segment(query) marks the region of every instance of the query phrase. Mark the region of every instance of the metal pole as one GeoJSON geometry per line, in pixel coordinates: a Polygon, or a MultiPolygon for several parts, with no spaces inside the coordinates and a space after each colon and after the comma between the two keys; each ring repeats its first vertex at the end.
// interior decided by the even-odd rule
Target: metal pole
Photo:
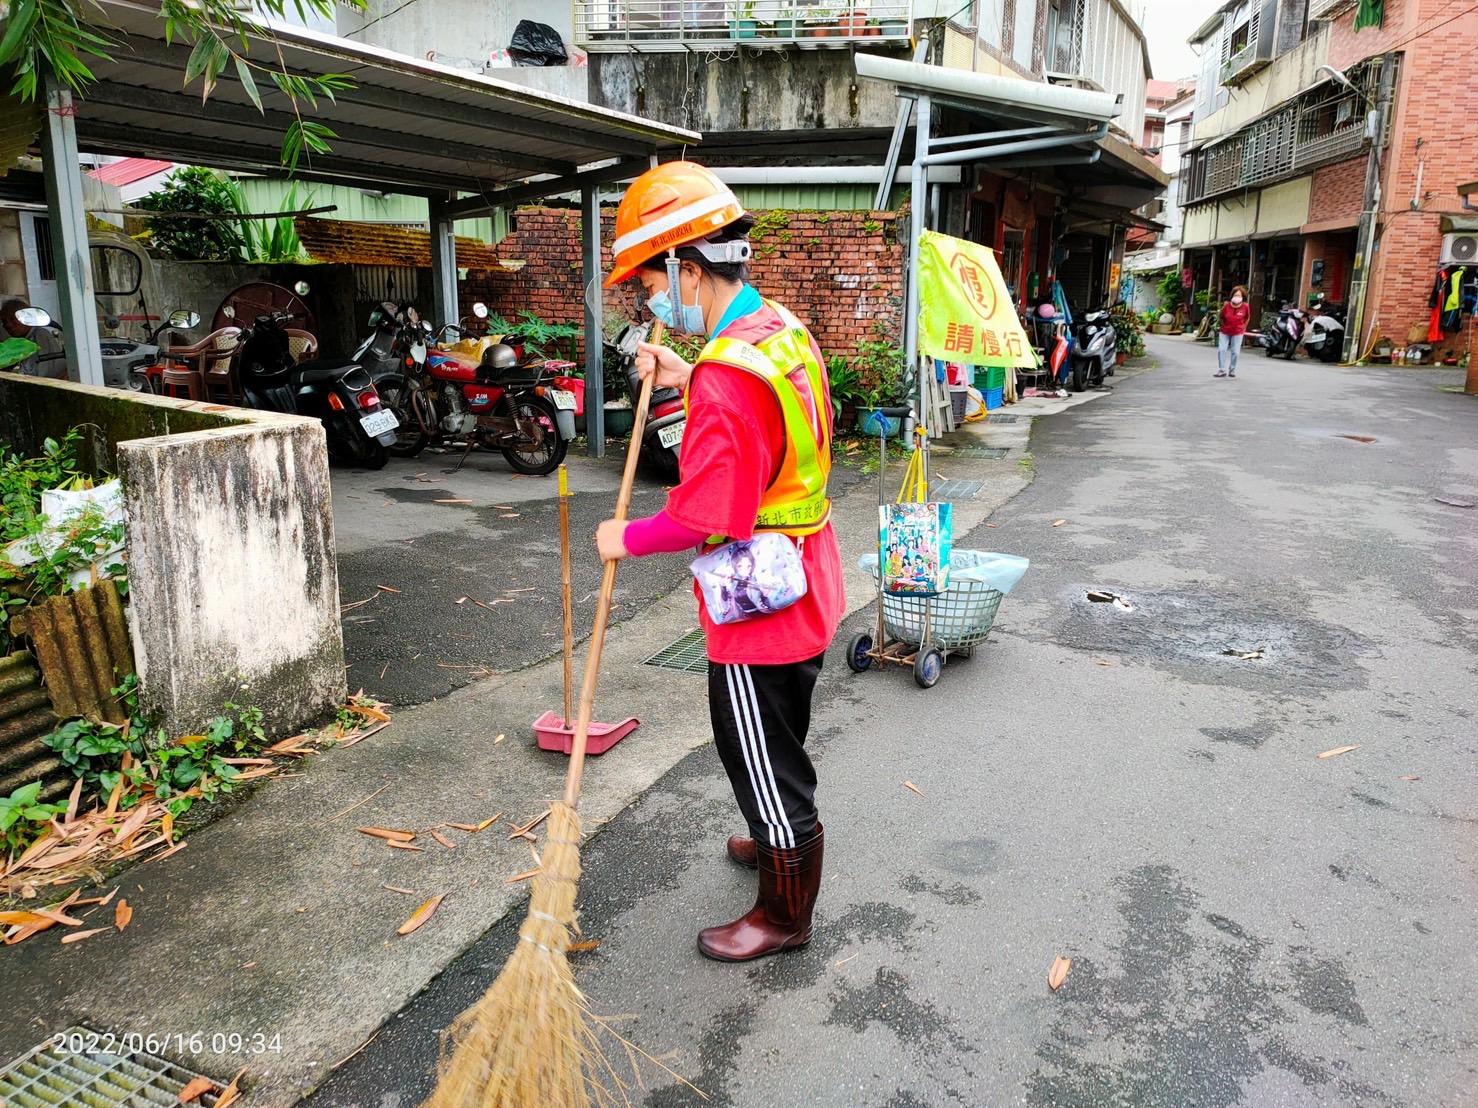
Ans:
{"type": "Polygon", "coordinates": [[[919,295],[918,288],[920,242],[925,226],[925,206],[927,202],[927,192],[925,160],[928,153],[931,124],[931,98],[927,95],[919,95],[915,108],[916,144],[910,183],[910,218],[909,263],[905,315],[904,350],[906,361],[916,378],[916,410],[922,418],[930,418],[925,411],[925,390],[923,376],[919,369],[918,334],[919,295]]]}
{"type": "Polygon", "coordinates": [[[1364,210],[1361,215],[1351,288],[1349,323],[1346,329],[1342,361],[1350,364],[1360,357],[1365,327],[1365,313],[1369,278],[1381,202],[1381,181],[1380,152],[1384,137],[1386,120],[1394,87],[1395,59],[1389,54],[1383,57],[1378,96],[1374,108],[1374,134],[1367,160],[1364,210]]]}
{"type": "MultiPolygon", "coordinates": [[[[874,210],[887,210],[900,157],[905,134],[913,106],[909,100],[903,100],[899,107],[899,112],[891,138],[882,176],[874,200],[874,210]]],[[[930,43],[927,33],[919,35],[913,58],[914,64],[922,63],[926,59],[930,43]]]]}
{"type": "Polygon", "coordinates": [[[584,288],[585,366],[585,405],[588,455],[595,458],[604,457],[605,448],[603,364],[604,360],[601,231],[599,187],[594,184],[583,188],[581,194],[583,257],[582,275],[584,288]]]}
{"type": "Polygon", "coordinates": [[[433,284],[433,318],[437,325],[456,324],[460,318],[454,223],[445,210],[450,198],[431,198],[429,202],[430,240],[433,284]]]}
{"type": "Polygon", "coordinates": [[[75,109],[71,91],[45,76],[46,113],[41,138],[45,188],[62,324],[66,339],[66,360],[69,378],[87,385],[104,386],[100,343],[75,122],[75,109]]]}

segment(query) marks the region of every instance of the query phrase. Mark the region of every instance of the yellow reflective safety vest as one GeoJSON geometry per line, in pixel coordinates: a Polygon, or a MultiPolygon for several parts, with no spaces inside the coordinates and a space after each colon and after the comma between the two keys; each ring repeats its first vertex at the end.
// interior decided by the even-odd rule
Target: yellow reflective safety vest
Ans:
{"type": "Polygon", "coordinates": [[[726,329],[729,334],[711,339],[699,354],[696,365],[714,361],[752,374],[764,380],[776,397],[782,413],[786,440],[785,453],[762,497],[755,525],[756,531],[773,531],[801,537],[820,531],[830,519],[831,504],[826,490],[832,463],[830,401],[825,367],[816,359],[808,331],[787,309],[766,299],[765,305],[781,318],[783,328],[752,343],[744,339],[746,319],[726,329]]]}

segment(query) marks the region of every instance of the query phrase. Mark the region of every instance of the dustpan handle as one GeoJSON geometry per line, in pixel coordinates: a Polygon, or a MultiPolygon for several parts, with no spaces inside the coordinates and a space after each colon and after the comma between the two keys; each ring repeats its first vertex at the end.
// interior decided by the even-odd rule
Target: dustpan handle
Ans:
{"type": "MultiPolygon", "coordinates": [[[[572,747],[565,785],[564,803],[572,808],[576,807],[581,789],[589,728],[593,714],[594,701],[605,637],[614,592],[618,561],[606,561],[582,683],[572,747]]],[[[627,518],[655,376],[655,372],[643,382],[636,408],[614,518],[621,521],[627,518]]],[[[664,337],[663,323],[655,322],[648,340],[659,345],[664,337]]]]}

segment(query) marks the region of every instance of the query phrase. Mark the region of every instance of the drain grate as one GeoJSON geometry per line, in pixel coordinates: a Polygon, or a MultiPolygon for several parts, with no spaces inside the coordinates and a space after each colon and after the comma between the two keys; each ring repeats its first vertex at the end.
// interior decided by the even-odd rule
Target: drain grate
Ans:
{"type": "Polygon", "coordinates": [[[972,446],[955,447],[952,452],[952,456],[987,459],[1002,459],[1008,455],[1008,448],[972,446]]]}
{"type": "Polygon", "coordinates": [[[1009,414],[991,414],[987,416],[987,422],[991,423],[1006,424],[1010,424],[1018,422],[1021,417],[1009,414]]]}
{"type": "Polygon", "coordinates": [[[708,664],[704,631],[695,628],[644,660],[643,664],[690,673],[707,673],[708,664]]]}
{"type": "MultiPolygon", "coordinates": [[[[0,1072],[0,1102],[11,1108],[41,1108],[60,1105],[125,1106],[141,1108],[151,1105],[179,1107],[179,1093],[200,1075],[152,1054],[113,1048],[121,1046],[116,1037],[78,1026],[48,1040],[0,1072]]],[[[211,1108],[219,1101],[214,1093],[203,1094],[195,1103],[211,1108]]]]}
{"type": "Polygon", "coordinates": [[[930,483],[930,498],[936,500],[957,500],[972,499],[982,490],[983,484],[980,480],[944,479],[930,483]]]}

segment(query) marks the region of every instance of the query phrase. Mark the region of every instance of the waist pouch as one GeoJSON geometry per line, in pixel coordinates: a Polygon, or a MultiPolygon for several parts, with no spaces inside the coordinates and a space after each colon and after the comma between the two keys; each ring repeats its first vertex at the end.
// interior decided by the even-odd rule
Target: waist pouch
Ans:
{"type": "Polygon", "coordinates": [[[701,593],[710,618],[717,624],[729,624],[756,618],[782,610],[794,604],[807,593],[807,583],[801,553],[801,541],[782,534],[767,531],[750,539],[729,542],[695,559],[690,567],[701,593]]]}

